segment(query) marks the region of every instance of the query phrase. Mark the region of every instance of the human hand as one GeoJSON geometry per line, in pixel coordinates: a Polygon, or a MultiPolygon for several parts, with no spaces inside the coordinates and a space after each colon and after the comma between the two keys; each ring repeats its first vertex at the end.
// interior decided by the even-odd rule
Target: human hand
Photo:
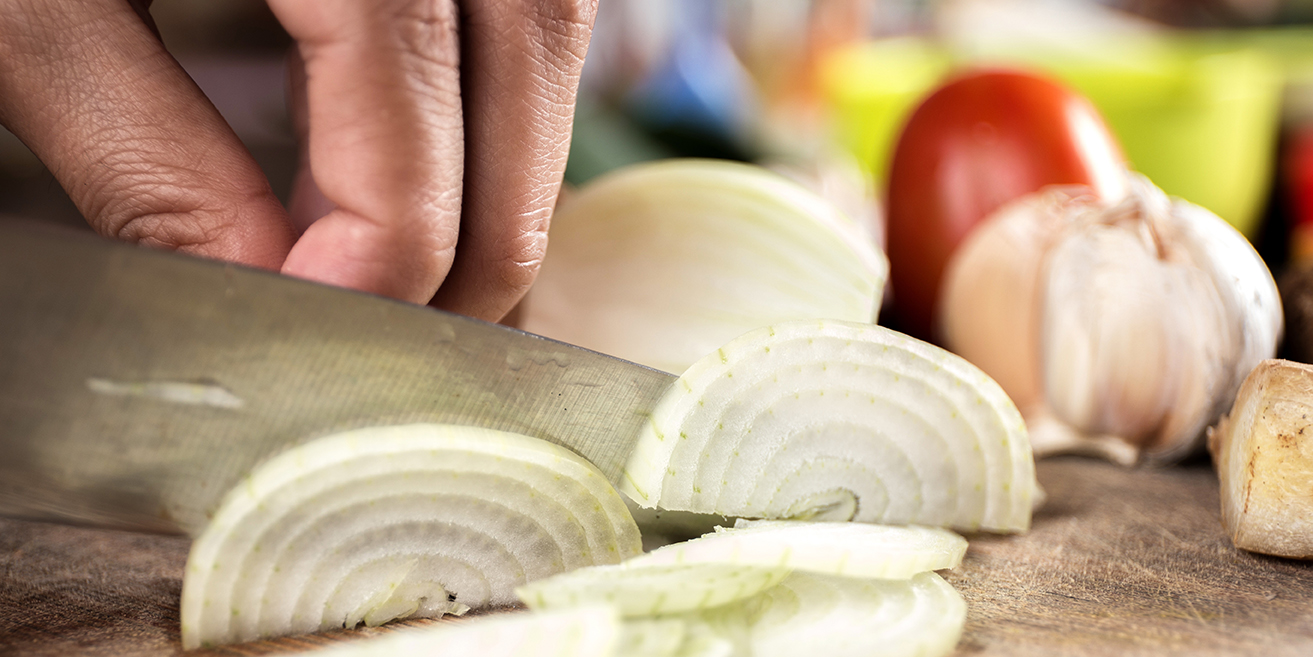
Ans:
{"type": "Polygon", "coordinates": [[[532,283],[545,248],[547,227],[564,170],[576,90],[598,0],[268,0],[273,12],[299,46],[293,65],[291,104],[303,147],[302,167],[288,212],[278,203],[261,171],[218,113],[162,46],[146,13],[150,0],[0,0],[0,122],[23,140],[46,164],[93,227],[103,235],[240,263],[447,309],[493,321],[507,313],[532,283]]]}

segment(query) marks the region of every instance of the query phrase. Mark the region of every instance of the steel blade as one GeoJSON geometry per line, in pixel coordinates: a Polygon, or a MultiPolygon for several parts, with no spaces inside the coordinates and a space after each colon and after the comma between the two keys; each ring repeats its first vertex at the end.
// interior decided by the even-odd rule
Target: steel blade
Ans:
{"type": "Polygon", "coordinates": [[[225,493],[262,459],[312,438],[357,426],[428,421],[482,426],[536,436],[573,449],[615,480],[650,409],[673,380],[671,375],[580,348],[457,315],[236,266],[123,244],[12,220],[0,222],[0,514],[170,532],[199,530],[225,493]]]}

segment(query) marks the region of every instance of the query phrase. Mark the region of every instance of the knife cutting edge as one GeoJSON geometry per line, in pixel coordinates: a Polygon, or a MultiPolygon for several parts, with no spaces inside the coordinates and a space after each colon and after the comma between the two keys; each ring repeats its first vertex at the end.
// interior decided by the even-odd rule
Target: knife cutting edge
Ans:
{"type": "Polygon", "coordinates": [[[172,533],[198,531],[229,489],[262,460],[289,447],[329,433],[368,425],[437,422],[487,427],[538,437],[575,450],[615,483],[643,423],[674,375],[502,326],[432,309],[238,266],[103,240],[94,236],[21,221],[0,222],[0,515],[172,533]]]}

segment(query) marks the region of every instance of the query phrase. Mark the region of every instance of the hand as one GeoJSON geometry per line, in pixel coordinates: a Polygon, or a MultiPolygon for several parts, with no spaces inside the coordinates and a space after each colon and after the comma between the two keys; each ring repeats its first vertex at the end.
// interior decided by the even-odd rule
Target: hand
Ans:
{"type": "Polygon", "coordinates": [[[0,0],[0,122],[23,140],[46,164],[93,227],[103,235],[269,269],[495,320],[512,308],[533,281],[545,249],[548,224],[564,170],[576,90],[598,0],[269,0],[270,7],[299,47],[293,60],[291,105],[304,152],[288,215],[261,172],[223,119],[162,46],[146,11],[151,0],[0,0]]]}

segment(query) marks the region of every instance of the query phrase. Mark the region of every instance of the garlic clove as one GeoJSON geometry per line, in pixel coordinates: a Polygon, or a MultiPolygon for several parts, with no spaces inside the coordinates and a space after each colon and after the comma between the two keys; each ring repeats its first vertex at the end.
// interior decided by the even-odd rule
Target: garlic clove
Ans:
{"type": "Polygon", "coordinates": [[[1062,234],[1072,208],[1097,203],[1091,189],[1079,186],[1050,187],[1006,205],[973,230],[947,265],[941,297],[939,330],[946,347],[971,361],[998,382],[1027,417],[1043,408],[1043,392],[1039,374],[1039,312],[1040,276],[1046,253],[1062,234]]]}
{"type": "Polygon", "coordinates": [[[1220,301],[1203,274],[1184,265],[1161,262],[1139,235],[1116,227],[1094,224],[1067,236],[1052,252],[1043,299],[1041,357],[1047,399],[1057,417],[1088,434],[1112,434],[1144,447],[1179,433],[1182,416],[1198,417],[1211,400],[1211,392],[1221,384],[1199,364],[1207,359],[1208,335],[1215,334],[1221,324],[1220,301]]]}
{"type": "Polygon", "coordinates": [[[1140,453],[1137,447],[1117,436],[1111,435],[1088,435],[1080,432],[1055,417],[1047,406],[1040,404],[1024,417],[1032,444],[1032,449],[1037,458],[1051,455],[1066,454],[1095,457],[1124,466],[1133,466],[1139,461],[1140,453]]]}
{"type": "Polygon", "coordinates": [[[1272,357],[1281,338],[1284,326],[1282,305],[1277,286],[1265,262],[1245,237],[1231,225],[1205,209],[1178,199],[1173,203],[1171,213],[1182,236],[1180,242],[1182,247],[1190,250],[1193,261],[1210,275],[1225,307],[1226,341],[1234,346],[1227,363],[1229,380],[1217,400],[1211,416],[1216,417],[1228,410],[1246,377],[1263,361],[1272,357]]]}

